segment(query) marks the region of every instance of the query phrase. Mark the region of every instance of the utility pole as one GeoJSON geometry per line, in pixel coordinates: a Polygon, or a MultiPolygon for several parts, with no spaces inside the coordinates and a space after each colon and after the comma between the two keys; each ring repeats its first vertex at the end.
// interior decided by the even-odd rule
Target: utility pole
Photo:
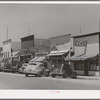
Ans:
{"type": "Polygon", "coordinates": [[[8,24],[7,27],[6,36],[6,40],[8,40],[8,24]]]}
{"type": "Polygon", "coordinates": [[[80,36],[82,34],[81,27],[80,25],[80,36]]]}
{"type": "Polygon", "coordinates": [[[98,62],[99,60],[99,77],[100,75],[100,17],[99,19],[99,57],[98,55],[99,59],[98,62]]]}
{"type": "Polygon", "coordinates": [[[99,19],[99,33],[100,31],[100,17],[99,19]]]}

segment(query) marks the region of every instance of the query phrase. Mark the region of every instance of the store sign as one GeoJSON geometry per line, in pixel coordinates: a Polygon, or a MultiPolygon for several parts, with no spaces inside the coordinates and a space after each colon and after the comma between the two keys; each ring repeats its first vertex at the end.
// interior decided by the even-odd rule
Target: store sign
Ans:
{"type": "Polygon", "coordinates": [[[75,44],[75,46],[86,46],[87,45],[87,41],[76,41],[75,44]]]}
{"type": "Polygon", "coordinates": [[[33,47],[29,48],[29,51],[34,52],[38,52],[39,50],[39,48],[36,48],[33,47]]]}

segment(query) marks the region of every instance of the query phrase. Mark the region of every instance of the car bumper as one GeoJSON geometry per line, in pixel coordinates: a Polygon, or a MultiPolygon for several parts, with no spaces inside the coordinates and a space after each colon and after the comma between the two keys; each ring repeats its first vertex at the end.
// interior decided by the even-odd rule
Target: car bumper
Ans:
{"type": "Polygon", "coordinates": [[[22,72],[25,74],[34,75],[38,75],[40,73],[34,72],[22,72]]]}
{"type": "Polygon", "coordinates": [[[51,73],[51,75],[59,76],[63,76],[63,73],[51,73]]]}

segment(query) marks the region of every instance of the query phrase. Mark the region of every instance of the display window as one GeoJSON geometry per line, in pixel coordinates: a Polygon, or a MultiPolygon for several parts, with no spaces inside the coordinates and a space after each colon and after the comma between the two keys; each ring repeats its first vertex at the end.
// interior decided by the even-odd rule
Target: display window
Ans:
{"type": "Polygon", "coordinates": [[[75,70],[84,70],[84,64],[81,62],[74,62],[75,68],[74,66],[75,70]]]}
{"type": "Polygon", "coordinates": [[[92,61],[90,62],[89,71],[99,71],[99,69],[98,60],[94,61],[92,61]]]}
{"type": "Polygon", "coordinates": [[[52,61],[53,64],[58,63],[63,63],[63,59],[59,58],[61,59],[57,58],[53,58],[52,61]]]}

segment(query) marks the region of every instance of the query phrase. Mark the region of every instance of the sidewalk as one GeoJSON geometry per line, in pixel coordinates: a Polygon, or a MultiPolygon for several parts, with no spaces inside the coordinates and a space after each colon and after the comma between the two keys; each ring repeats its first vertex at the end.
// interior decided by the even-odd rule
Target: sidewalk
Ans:
{"type": "Polygon", "coordinates": [[[77,76],[77,79],[81,79],[92,80],[100,80],[100,76],[77,76]]]}

